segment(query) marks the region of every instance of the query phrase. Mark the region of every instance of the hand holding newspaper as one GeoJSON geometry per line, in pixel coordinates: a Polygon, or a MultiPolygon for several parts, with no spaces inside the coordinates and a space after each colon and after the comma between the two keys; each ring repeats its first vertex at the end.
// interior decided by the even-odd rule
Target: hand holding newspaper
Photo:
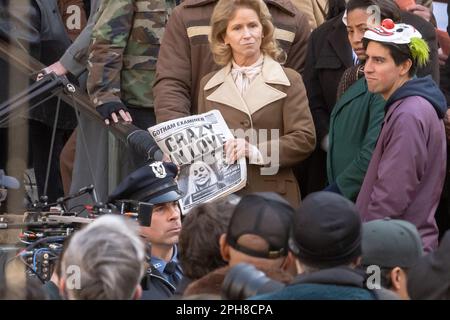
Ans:
{"type": "Polygon", "coordinates": [[[208,202],[235,192],[245,187],[247,174],[245,158],[240,158],[235,164],[227,164],[225,156],[224,145],[226,141],[234,137],[218,109],[206,113],[172,120],[147,128],[164,154],[170,155],[172,161],[180,167],[178,182],[179,188],[184,194],[180,204],[183,214],[187,213],[191,208],[201,203],[208,202]]]}

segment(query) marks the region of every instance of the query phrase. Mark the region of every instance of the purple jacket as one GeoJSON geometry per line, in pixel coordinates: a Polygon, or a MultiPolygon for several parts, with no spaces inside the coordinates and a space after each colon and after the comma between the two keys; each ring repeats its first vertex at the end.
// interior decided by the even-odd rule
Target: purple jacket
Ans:
{"type": "Polygon", "coordinates": [[[434,216],[441,194],[445,177],[446,157],[446,146],[443,122],[441,118],[442,106],[438,107],[420,95],[411,95],[392,101],[388,107],[381,132],[356,203],[363,222],[387,217],[409,221],[416,226],[421,236],[425,251],[429,252],[436,248],[438,243],[438,230],[434,216]]]}

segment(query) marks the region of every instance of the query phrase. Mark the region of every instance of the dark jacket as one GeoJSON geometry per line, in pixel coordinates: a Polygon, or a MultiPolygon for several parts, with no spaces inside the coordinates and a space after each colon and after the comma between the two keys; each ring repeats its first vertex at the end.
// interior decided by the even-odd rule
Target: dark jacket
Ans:
{"type": "Polygon", "coordinates": [[[42,286],[42,290],[47,294],[49,299],[52,300],[62,300],[62,298],[59,292],[59,289],[57,285],[52,281],[48,281],[42,286]]]}
{"type": "Polygon", "coordinates": [[[181,299],[183,296],[184,292],[189,285],[197,279],[192,279],[188,277],[185,275],[183,275],[183,277],[177,286],[175,291],[172,297],[174,299],[181,299]]]}
{"type": "Polygon", "coordinates": [[[249,300],[376,300],[377,297],[375,293],[366,288],[366,276],[363,271],[351,269],[347,267],[335,267],[318,271],[308,274],[303,274],[299,275],[294,279],[293,283],[278,291],[253,297],[249,300]]]}
{"type": "Polygon", "coordinates": [[[306,59],[304,75],[304,80],[307,91],[308,98],[316,129],[318,145],[328,132],[329,122],[331,111],[336,102],[337,88],[342,75],[347,68],[353,65],[351,45],[347,39],[347,33],[346,28],[342,21],[343,13],[326,22],[313,31],[310,37],[306,59]]]}
{"type": "Polygon", "coordinates": [[[141,300],[159,300],[168,299],[172,297],[176,291],[176,287],[167,281],[161,273],[155,268],[152,265],[147,271],[147,273],[141,284],[143,290],[141,300]]]}
{"type": "Polygon", "coordinates": [[[312,32],[309,41],[306,57],[305,68],[303,76],[310,107],[316,130],[316,149],[308,159],[297,166],[296,171],[297,179],[300,185],[300,189],[303,197],[310,193],[318,191],[322,189],[326,186],[326,154],[321,148],[321,142],[328,132],[329,122],[331,111],[336,101],[336,96],[338,85],[342,75],[347,68],[353,65],[351,46],[347,38],[347,32],[342,20],[343,12],[337,16],[324,23],[312,32]]]}
{"type": "MultiPolygon", "coordinates": [[[[57,0],[20,0],[10,1],[7,7],[8,1],[0,0],[0,10],[1,14],[0,23],[0,38],[5,39],[14,45],[27,51],[30,55],[46,65],[49,65],[57,61],[65,52],[71,43],[66,31],[58,9],[57,0]]],[[[29,118],[42,122],[49,126],[53,126],[56,111],[57,99],[53,98],[30,111],[29,118]]],[[[72,107],[62,102],[57,127],[64,129],[73,129],[76,125],[76,118],[72,107]]],[[[32,101],[31,104],[38,102],[32,101]]]]}

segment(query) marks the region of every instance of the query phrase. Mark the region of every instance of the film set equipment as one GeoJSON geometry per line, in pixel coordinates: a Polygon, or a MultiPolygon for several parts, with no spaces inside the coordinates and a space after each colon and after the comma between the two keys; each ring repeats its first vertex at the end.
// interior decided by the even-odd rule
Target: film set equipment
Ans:
{"type": "Polygon", "coordinates": [[[26,274],[30,277],[36,277],[44,283],[51,278],[57,260],[63,248],[64,241],[69,236],[84,225],[93,221],[93,219],[70,216],[61,216],[50,213],[42,213],[37,221],[29,221],[29,219],[36,219],[36,216],[31,213],[26,213],[24,223],[9,223],[6,216],[0,219],[0,229],[21,229],[19,236],[19,243],[16,247],[17,252],[8,262],[14,259],[18,259],[23,262],[26,267],[26,274]]]}
{"type": "Polygon", "coordinates": [[[78,192],[70,196],[58,199],[56,203],[47,203],[45,197],[38,201],[33,203],[29,211],[24,213],[23,223],[9,223],[7,214],[0,219],[0,230],[17,229],[21,230],[18,236],[18,242],[15,255],[9,260],[18,259],[23,262],[26,267],[26,274],[30,277],[36,277],[43,282],[50,280],[56,263],[63,249],[64,242],[71,234],[85,225],[93,221],[98,215],[106,213],[112,213],[112,209],[105,209],[103,205],[95,206],[91,208],[86,207],[81,211],[86,211],[86,217],[79,216],[80,212],[74,212],[66,209],[66,201],[78,197],[87,193],[93,194],[93,186],[89,186],[79,190],[78,192]]]}
{"type": "Polygon", "coordinates": [[[144,226],[149,227],[151,224],[151,219],[153,208],[153,204],[132,200],[121,200],[119,201],[115,201],[115,206],[118,210],[117,213],[122,215],[136,219],[140,226],[144,226]]]}
{"type": "Polygon", "coordinates": [[[50,204],[34,203],[35,211],[25,212],[23,223],[9,223],[7,216],[0,218],[0,230],[15,229],[21,229],[19,236],[19,243],[16,249],[18,252],[11,260],[16,258],[23,262],[26,267],[27,276],[32,277],[36,277],[44,283],[50,280],[56,264],[63,249],[65,240],[74,232],[82,228],[83,226],[92,222],[98,217],[105,214],[119,214],[135,220],[142,226],[150,226],[153,207],[151,203],[142,202],[131,200],[122,200],[107,204],[98,203],[92,206],[86,206],[79,212],[64,211],[65,205],[64,201],[66,201],[90,192],[93,187],[89,186],[82,189],[73,195],[59,199],[55,204],[50,204]],[[84,210],[85,216],[79,216],[84,210]]]}
{"type": "MultiPolygon", "coordinates": [[[[18,108],[30,101],[40,101],[31,107],[36,106],[57,94],[62,93],[69,96],[77,92],[76,87],[64,76],[58,76],[53,73],[48,73],[42,77],[42,79],[34,83],[25,90],[8,100],[0,104],[0,121],[9,114],[10,118],[18,108]]],[[[140,129],[132,124],[121,123],[123,124],[116,124],[112,126],[107,126],[114,132],[119,133],[119,138],[123,139],[137,153],[143,156],[149,161],[157,160],[161,161],[163,157],[162,152],[148,131],[140,129]],[[111,128],[116,128],[116,131],[111,128]]],[[[93,107],[88,106],[89,114],[100,120],[102,125],[104,125],[102,120],[93,107]]],[[[75,98],[70,105],[77,105],[75,98]]],[[[82,107],[83,112],[87,110],[82,107]]],[[[85,106],[83,103],[78,106],[85,106]]]]}
{"type": "MultiPolygon", "coordinates": [[[[81,189],[75,194],[60,198],[54,203],[48,203],[45,195],[31,205],[29,211],[25,213],[23,223],[9,223],[7,216],[0,218],[0,231],[10,229],[21,229],[17,248],[18,253],[8,260],[19,259],[27,266],[27,275],[39,278],[43,283],[50,279],[57,260],[63,248],[64,242],[72,233],[91,222],[97,217],[104,214],[119,214],[136,219],[142,226],[150,226],[153,204],[129,200],[117,201],[111,204],[103,204],[98,202],[94,186],[88,186],[81,189]],[[80,211],[74,212],[74,208],[67,208],[67,201],[87,193],[89,193],[95,205],[82,207],[80,211]]],[[[40,80],[35,82],[25,90],[0,104],[0,124],[8,119],[19,115],[20,106],[30,103],[34,107],[56,95],[76,110],[76,115],[79,111],[101,125],[105,123],[91,103],[88,97],[64,76],[58,76],[53,73],[44,75],[40,80]]],[[[163,155],[150,133],[128,123],[117,123],[107,127],[115,136],[123,141],[137,153],[142,155],[147,161],[162,160],[163,155]]],[[[46,67],[20,49],[0,38],[0,59],[5,61],[17,70],[34,80],[38,74],[46,67]]]]}
{"type": "MultiPolygon", "coordinates": [[[[36,107],[38,105],[54,96],[58,96],[59,99],[70,105],[76,110],[75,114],[78,116],[78,112],[82,113],[92,120],[97,121],[99,125],[104,126],[104,122],[101,116],[96,112],[95,108],[91,103],[87,95],[77,87],[68,81],[67,77],[63,76],[58,76],[53,73],[47,73],[40,80],[35,82],[22,92],[0,104],[0,125],[5,122],[10,118],[17,117],[20,113],[20,107],[29,102],[35,103],[30,108],[36,107]]],[[[117,123],[107,126],[108,130],[134,150],[136,154],[141,155],[148,161],[161,161],[164,155],[148,131],[140,129],[132,124],[128,123],[117,123]]],[[[0,38],[0,59],[10,65],[13,65],[15,70],[28,76],[30,80],[35,80],[38,74],[42,74],[45,66],[22,50],[0,38]]],[[[82,132],[82,125],[78,128],[82,132]]]]}

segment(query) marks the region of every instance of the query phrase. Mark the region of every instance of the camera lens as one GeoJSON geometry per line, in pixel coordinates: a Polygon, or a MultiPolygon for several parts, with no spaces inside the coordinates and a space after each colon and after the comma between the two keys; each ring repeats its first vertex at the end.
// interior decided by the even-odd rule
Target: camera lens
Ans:
{"type": "Polygon", "coordinates": [[[241,263],[231,268],[224,280],[222,287],[222,294],[223,298],[233,300],[242,300],[255,295],[276,291],[283,288],[284,284],[273,280],[267,277],[265,273],[259,270],[255,266],[245,263],[241,263]]]}

